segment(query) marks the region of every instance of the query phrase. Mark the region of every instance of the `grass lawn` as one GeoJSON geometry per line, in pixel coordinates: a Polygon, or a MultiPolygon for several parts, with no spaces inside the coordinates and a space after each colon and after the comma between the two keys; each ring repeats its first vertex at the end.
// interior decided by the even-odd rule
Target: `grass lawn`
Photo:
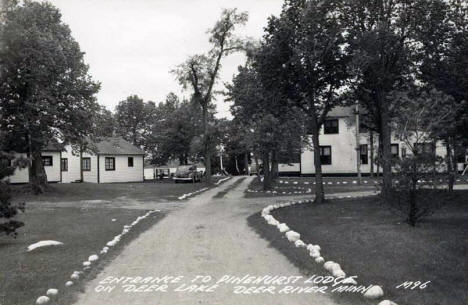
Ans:
{"type": "MultiPolygon", "coordinates": [[[[246,192],[245,197],[248,198],[269,197],[275,196],[291,196],[290,193],[299,192],[306,194],[313,194],[315,190],[313,183],[315,181],[313,177],[279,177],[273,186],[276,194],[263,192],[263,183],[257,178],[252,181],[248,189],[259,192],[246,192]],[[304,193],[310,189],[312,192],[304,193]],[[284,191],[287,194],[283,194],[284,191]],[[309,184],[304,184],[305,182],[309,184]]],[[[353,181],[357,181],[355,177],[326,177],[324,180],[324,187],[325,193],[337,193],[357,191],[373,191],[377,190],[376,184],[373,182],[377,179],[368,177],[362,179],[367,182],[360,185],[354,184],[353,181]]]]}
{"type": "MultiPolygon", "coordinates": [[[[1,262],[0,285],[0,304],[25,305],[35,304],[37,297],[44,295],[49,288],[55,288],[59,290],[57,304],[65,304],[70,303],[73,293],[84,287],[83,276],[73,287],[64,287],[65,282],[69,280],[73,271],[82,271],[82,262],[87,260],[90,255],[99,253],[103,246],[116,235],[121,233],[124,225],[130,224],[139,216],[145,214],[147,210],[88,208],[89,209],[63,207],[45,208],[38,205],[28,207],[26,213],[18,217],[25,222],[25,227],[20,228],[18,237],[14,239],[4,236],[0,236],[0,252],[1,262]],[[63,242],[64,246],[55,246],[36,249],[30,252],[26,252],[27,246],[41,240],[54,240],[63,242]]],[[[100,260],[85,274],[85,278],[92,278],[97,272],[101,268],[121,251],[124,245],[161,219],[164,215],[160,213],[153,213],[130,230],[115,247],[111,248],[107,254],[100,256],[100,260]]]]}
{"type": "MultiPolygon", "coordinates": [[[[358,199],[332,200],[322,205],[302,205],[275,210],[271,213],[278,221],[287,223],[290,228],[300,233],[303,241],[307,243],[320,244],[325,260],[331,260],[339,263],[348,275],[357,275],[359,284],[367,285],[372,284],[383,286],[385,299],[390,299],[400,305],[449,305],[466,304],[468,297],[467,263],[468,247],[468,191],[455,191],[456,195],[455,200],[413,228],[405,223],[378,203],[377,197],[371,197],[358,199]],[[412,289],[396,288],[399,284],[407,281],[431,281],[425,289],[412,289]]],[[[327,274],[323,267],[315,263],[304,249],[297,249],[274,227],[267,224],[258,213],[248,219],[250,225],[274,247],[283,253],[305,274],[327,274]]],[[[362,296],[354,294],[339,295],[333,294],[339,303],[348,304],[376,304],[379,302],[365,300],[362,296]]]]}
{"type": "MultiPolygon", "coordinates": [[[[106,184],[84,183],[76,183],[50,184],[50,190],[43,194],[36,196],[22,190],[28,187],[24,185],[12,185],[15,192],[15,199],[27,201],[46,201],[51,202],[89,200],[111,200],[124,197],[134,200],[150,201],[161,200],[177,200],[178,197],[184,194],[193,192],[202,188],[207,187],[207,184],[203,182],[199,183],[175,183],[171,180],[146,181],[142,183],[122,183],[106,184]]],[[[212,179],[214,183],[223,177],[214,177],[212,179]]]]}

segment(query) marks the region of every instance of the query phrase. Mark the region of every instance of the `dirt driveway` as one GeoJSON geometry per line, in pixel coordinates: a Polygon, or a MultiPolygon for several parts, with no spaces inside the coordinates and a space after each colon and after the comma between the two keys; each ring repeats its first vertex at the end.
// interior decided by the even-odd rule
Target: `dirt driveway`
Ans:
{"type": "Polygon", "coordinates": [[[301,294],[272,294],[268,292],[247,295],[233,293],[236,285],[220,283],[216,289],[211,286],[226,275],[243,277],[247,275],[260,276],[300,276],[298,269],[249,228],[246,219],[249,215],[260,210],[263,204],[261,199],[247,200],[243,198],[244,192],[252,178],[247,178],[221,198],[214,199],[213,196],[228,188],[240,178],[233,178],[222,186],[212,189],[189,200],[185,207],[170,214],[157,224],[130,243],[126,249],[93,280],[86,285],[86,292],[79,294],[77,305],[101,305],[106,304],[127,305],[206,304],[240,305],[244,304],[269,305],[291,304],[298,305],[332,305],[336,304],[326,295],[321,293],[301,294]],[[177,283],[168,283],[166,290],[162,282],[158,283],[156,278],[165,276],[181,277],[177,283]],[[204,292],[189,292],[189,286],[194,284],[204,292]],[[142,279],[131,282],[136,277],[146,277],[153,284],[144,284],[142,279]],[[113,289],[109,292],[96,292],[101,289],[113,289]],[[198,275],[211,277],[200,278],[192,282],[198,275]],[[134,292],[125,292],[125,289],[132,290],[134,292]],[[122,282],[110,282],[117,279],[122,282]]]}

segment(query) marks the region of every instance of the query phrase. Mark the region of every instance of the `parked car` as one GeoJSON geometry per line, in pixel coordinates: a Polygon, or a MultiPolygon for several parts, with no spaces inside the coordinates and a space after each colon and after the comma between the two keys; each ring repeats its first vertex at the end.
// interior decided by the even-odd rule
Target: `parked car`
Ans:
{"type": "Polygon", "coordinates": [[[180,165],[182,166],[178,166],[175,175],[174,174],[173,180],[177,183],[180,181],[185,181],[198,182],[202,180],[202,173],[197,170],[197,166],[195,165],[180,165]]]}

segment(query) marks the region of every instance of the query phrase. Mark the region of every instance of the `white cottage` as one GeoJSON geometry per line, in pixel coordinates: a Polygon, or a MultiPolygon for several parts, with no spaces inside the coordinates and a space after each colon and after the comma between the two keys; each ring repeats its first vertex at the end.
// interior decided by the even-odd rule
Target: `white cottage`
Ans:
{"type": "MultiPolygon", "coordinates": [[[[103,183],[126,182],[140,182],[144,181],[144,168],[143,164],[145,152],[142,150],[121,138],[116,137],[112,138],[107,138],[99,142],[94,144],[92,150],[83,152],[73,151],[71,145],[67,145],[64,149],[54,148],[47,148],[42,153],[42,159],[47,176],[48,182],[60,182],[64,183],[79,182],[103,183]]],[[[27,183],[29,180],[29,172],[26,167],[25,169],[17,169],[9,179],[11,183],[27,183]]]]}

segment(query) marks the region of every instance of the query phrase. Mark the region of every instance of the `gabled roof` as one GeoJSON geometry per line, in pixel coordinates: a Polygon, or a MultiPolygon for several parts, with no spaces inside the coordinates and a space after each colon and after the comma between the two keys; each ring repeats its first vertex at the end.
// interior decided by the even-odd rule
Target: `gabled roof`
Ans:
{"type": "Polygon", "coordinates": [[[98,142],[94,143],[95,149],[96,149],[96,153],[100,154],[115,155],[145,155],[145,152],[122,138],[118,137],[112,137],[110,138],[105,138],[98,142]]]}

